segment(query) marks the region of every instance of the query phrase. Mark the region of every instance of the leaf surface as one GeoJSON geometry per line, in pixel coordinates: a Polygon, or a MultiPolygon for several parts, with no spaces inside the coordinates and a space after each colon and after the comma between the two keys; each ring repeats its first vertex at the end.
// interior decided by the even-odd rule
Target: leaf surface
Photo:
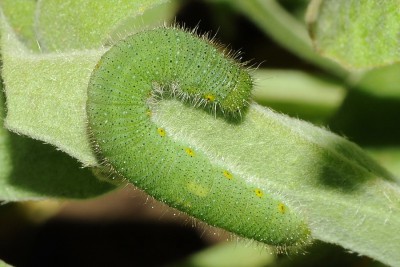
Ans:
{"type": "Polygon", "coordinates": [[[307,18],[310,33],[318,52],[338,62],[344,66],[351,69],[366,69],[391,64],[400,61],[400,55],[399,45],[400,41],[400,13],[399,9],[400,1],[396,0],[379,1],[375,0],[313,0],[310,5],[308,11],[307,18]]]}

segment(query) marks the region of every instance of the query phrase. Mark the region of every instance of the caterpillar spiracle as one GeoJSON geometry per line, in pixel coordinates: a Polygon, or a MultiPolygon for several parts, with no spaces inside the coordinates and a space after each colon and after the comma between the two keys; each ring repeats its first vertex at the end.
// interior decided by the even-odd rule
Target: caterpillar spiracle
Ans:
{"type": "Polygon", "coordinates": [[[153,120],[152,114],[159,102],[165,99],[176,98],[196,108],[202,108],[212,116],[221,116],[228,119],[236,118],[244,115],[249,104],[253,82],[248,70],[228,54],[220,51],[213,41],[181,29],[162,27],[137,33],[115,44],[101,58],[92,74],[88,89],[87,112],[90,132],[97,152],[101,160],[114,171],[155,198],[211,225],[223,228],[244,237],[280,247],[300,244],[308,237],[309,231],[305,223],[282,202],[271,197],[250,181],[243,178],[233,170],[221,163],[212,162],[203,150],[197,149],[188,140],[175,140],[168,131],[153,120]]]}

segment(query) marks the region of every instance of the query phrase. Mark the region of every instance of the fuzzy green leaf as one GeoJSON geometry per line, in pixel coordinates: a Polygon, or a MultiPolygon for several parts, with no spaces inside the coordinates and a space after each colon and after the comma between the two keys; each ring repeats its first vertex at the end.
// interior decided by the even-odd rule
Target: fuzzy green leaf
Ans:
{"type": "Polygon", "coordinates": [[[4,123],[8,129],[54,145],[60,149],[79,159],[85,165],[96,165],[96,160],[90,148],[85,126],[86,118],[85,108],[86,102],[86,88],[91,72],[100,56],[104,53],[103,49],[80,52],[49,54],[33,54],[26,50],[19,42],[5,21],[3,20],[1,41],[2,45],[2,58],[3,64],[2,75],[4,80],[8,112],[4,123]]]}
{"type": "MultiPolygon", "coordinates": [[[[5,124],[8,129],[54,145],[79,160],[86,166],[92,166],[97,164],[96,160],[90,147],[86,130],[86,114],[85,110],[87,82],[96,63],[105,50],[105,48],[58,53],[36,54],[29,52],[20,41],[2,16],[1,29],[1,45],[3,65],[2,74],[5,84],[8,111],[5,124]]],[[[114,30],[113,35],[121,37],[128,32],[132,22],[132,18],[123,17],[117,12],[114,17],[108,14],[108,30],[114,30]],[[119,22],[118,26],[109,22],[119,22]]],[[[167,1],[152,2],[148,1],[142,1],[140,8],[135,10],[141,14],[147,9],[167,1]]],[[[90,36],[88,24],[79,32],[83,36],[90,36]]],[[[86,40],[92,45],[99,44],[100,40],[94,41],[94,35],[86,40]]],[[[97,21],[92,18],[91,23],[104,23],[104,19],[101,20],[99,14],[96,14],[97,21]]],[[[159,13],[148,12],[148,20],[155,21],[154,15],[159,13]]],[[[80,43],[80,40],[71,39],[71,45],[80,43]]],[[[104,8],[101,3],[93,2],[100,9],[104,8]]],[[[73,5],[79,1],[72,1],[64,4],[73,5]]],[[[39,5],[47,5],[47,1],[41,1],[39,5]]],[[[92,33],[100,38],[100,32],[92,33]]],[[[53,1],[49,1],[48,5],[52,6],[53,1]]],[[[88,8],[86,12],[93,15],[88,8]]],[[[58,40],[56,36],[51,40],[58,40]]],[[[73,48],[66,45],[64,48],[73,48]]],[[[79,13],[82,17],[85,13],[79,13]]],[[[80,21],[76,17],[74,21],[80,21]]],[[[55,49],[61,49],[58,45],[55,49]]],[[[56,35],[60,32],[56,31],[56,35]]]]}
{"type": "Polygon", "coordinates": [[[34,140],[11,133],[1,127],[0,132],[0,201],[18,201],[49,198],[56,198],[81,199],[95,197],[114,189],[115,187],[107,183],[99,181],[89,169],[82,169],[76,160],[50,146],[34,140]]]}
{"type": "Polygon", "coordinates": [[[222,158],[233,172],[240,173],[265,185],[270,191],[266,193],[281,200],[302,215],[309,225],[313,237],[330,243],[339,244],[346,248],[369,256],[388,264],[395,265],[400,262],[400,236],[396,233],[400,226],[400,187],[397,181],[354,144],[329,132],[307,123],[278,114],[256,105],[252,105],[244,120],[238,124],[231,124],[220,119],[216,119],[202,111],[196,110],[174,100],[165,100],[160,102],[154,120],[158,125],[163,125],[171,137],[197,145],[192,149],[206,151],[211,159],[222,158]]]}
{"type": "Polygon", "coordinates": [[[64,51],[76,49],[92,49],[101,46],[110,36],[111,32],[118,33],[126,31],[131,32],[139,29],[144,26],[148,27],[156,23],[160,23],[169,18],[174,9],[168,4],[168,0],[139,0],[97,1],[75,0],[39,0],[36,18],[36,30],[41,46],[44,51],[64,51]],[[152,10],[153,15],[149,16],[146,22],[142,16],[147,10],[152,10]]]}
{"type": "Polygon", "coordinates": [[[399,10],[400,0],[394,0],[381,1],[373,0],[313,0],[309,7],[307,17],[310,33],[316,48],[320,53],[340,63],[347,68],[362,69],[391,64],[400,61],[400,56],[399,44],[400,40],[400,14],[399,10]]]}
{"type": "Polygon", "coordinates": [[[29,48],[33,50],[37,50],[38,48],[34,30],[34,16],[36,8],[36,0],[0,0],[0,5],[5,15],[9,20],[11,26],[14,30],[20,40],[29,48]]]}
{"type": "MultiPolygon", "coordinates": [[[[86,73],[86,80],[97,58],[93,59],[92,65],[83,64],[83,69],[73,71],[73,66],[78,67],[89,60],[95,53],[87,52],[82,56],[83,60],[76,62],[73,57],[66,57],[54,55],[34,55],[27,51],[7,24],[1,13],[1,48],[3,68],[2,73],[7,93],[8,115],[22,121],[16,121],[10,120],[10,128],[21,126],[21,131],[15,131],[37,137],[43,141],[54,142],[70,151],[71,142],[77,149],[76,153],[84,151],[85,155],[81,161],[85,163],[95,161],[87,141],[84,117],[78,118],[85,114],[85,81],[77,74],[86,73]],[[59,72],[70,74],[72,82],[65,78],[64,84],[72,86],[61,89],[57,95],[56,85],[59,72]],[[45,82],[41,84],[37,76],[44,72],[50,75],[42,77],[45,82]],[[54,62],[62,62],[64,67],[55,67],[54,62]],[[73,82],[79,79],[77,91],[73,82]],[[42,85],[49,89],[48,93],[43,92],[42,85]],[[54,139],[53,133],[61,133],[54,139]],[[68,123],[73,129],[68,129],[68,123]],[[28,90],[33,88],[37,91],[28,90]]],[[[83,198],[94,197],[112,190],[114,186],[98,181],[90,170],[80,168],[81,164],[72,158],[50,146],[34,140],[11,133],[3,127],[4,107],[4,98],[2,93],[0,99],[1,120],[0,137],[0,201],[17,201],[52,197],[63,198],[83,198]]]]}
{"type": "Polygon", "coordinates": [[[34,140],[11,133],[2,127],[4,112],[4,99],[2,91],[0,94],[0,121],[1,125],[0,130],[0,201],[17,201],[48,198],[50,197],[65,198],[85,198],[94,197],[105,193],[115,188],[107,183],[101,182],[95,178],[90,170],[80,168],[80,164],[74,159],[50,146],[34,140]]]}
{"type": "Polygon", "coordinates": [[[8,264],[1,260],[0,261],[0,267],[12,267],[12,266],[8,264]]]}

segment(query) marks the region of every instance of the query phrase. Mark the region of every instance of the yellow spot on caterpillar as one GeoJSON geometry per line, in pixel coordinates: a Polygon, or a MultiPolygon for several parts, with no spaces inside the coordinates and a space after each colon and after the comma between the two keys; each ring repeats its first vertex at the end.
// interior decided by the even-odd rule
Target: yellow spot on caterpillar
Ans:
{"type": "Polygon", "coordinates": [[[184,198],[179,196],[176,200],[176,204],[181,205],[189,209],[189,208],[193,207],[192,206],[191,202],[184,198]]]}
{"type": "Polygon", "coordinates": [[[96,70],[100,68],[102,62],[101,61],[100,59],[96,64],[94,68],[96,70]]]}
{"type": "Polygon", "coordinates": [[[254,190],[254,191],[257,196],[257,197],[262,198],[264,194],[262,190],[257,188],[257,189],[254,190]]]}
{"type": "Polygon", "coordinates": [[[205,94],[204,97],[208,102],[213,102],[215,100],[215,96],[211,94],[205,94]]]}
{"type": "Polygon", "coordinates": [[[229,171],[225,170],[224,169],[223,174],[226,178],[230,180],[233,179],[233,176],[229,171]]]}
{"type": "Polygon", "coordinates": [[[200,197],[204,197],[208,195],[209,189],[197,183],[192,181],[187,184],[187,187],[190,192],[200,197]]]}
{"type": "Polygon", "coordinates": [[[191,157],[194,157],[195,155],[194,151],[193,150],[189,148],[185,148],[185,152],[191,157]]]}
{"type": "Polygon", "coordinates": [[[152,115],[152,114],[151,110],[147,110],[146,113],[147,116],[151,117],[152,115]]]}
{"type": "Polygon", "coordinates": [[[165,130],[162,128],[158,128],[157,130],[158,134],[162,137],[164,137],[166,134],[165,130]]]}
{"type": "Polygon", "coordinates": [[[278,206],[278,211],[282,214],[284,214],[286,211],[286,207],[283,203],[279,203],[278,206]]]}

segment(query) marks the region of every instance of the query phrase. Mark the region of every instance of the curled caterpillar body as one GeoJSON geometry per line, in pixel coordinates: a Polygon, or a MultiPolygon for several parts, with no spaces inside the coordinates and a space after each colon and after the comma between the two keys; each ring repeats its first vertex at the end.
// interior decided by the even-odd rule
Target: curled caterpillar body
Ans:
{"type": "Polygon", "coordinates": [[[220,227],[242,236],[277,246],[287,246],[301,244],[309,235],[308,228],[285,204],[271,197],[261,188],[237,174],[227,166],[210,161],[205,152],[184,140],[176,140],[170,136],[168,131],[152,120],[152,112],[163,98],[177,98],[188,104],[205,109],[212,115],[219,114],[229,119],[242,116],[248,105],[252,87],[252,80],[247,70],[228,55],[224,55],[209,40],[175,28],[160,28],[139,33],[129,37],[113,46],[100,60],[93,73],[89,83],[87,109],[90,131],[100,158],[119,174],[155,198],[206,222],[211,225],[220,227]]]}

